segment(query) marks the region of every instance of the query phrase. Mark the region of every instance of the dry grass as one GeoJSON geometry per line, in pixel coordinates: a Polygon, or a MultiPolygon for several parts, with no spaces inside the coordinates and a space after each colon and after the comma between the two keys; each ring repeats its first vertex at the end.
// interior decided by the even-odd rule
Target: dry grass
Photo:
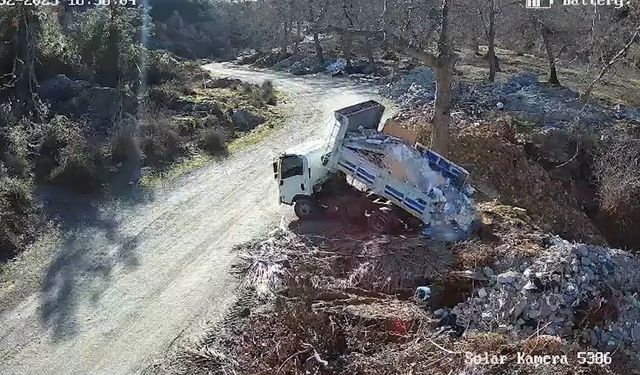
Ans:
{"type": "Polygon", "coordinates": [[[635,135],[622,133],[613,138],[604,146],[596,159],[595,168],[595,174],[599,184],[602,208],[608,212],[623,218],[640,207],[640,197],[638,193],[640,189],[640,139],[635,135]]]}
{"type": "MultiPolygon", "coordinates": [[[[640,107],[640,98],[637,94],[640,90],[640,73],[635,69],[620,68],[605,76],[603,80],[597,85],[593,93],[593,97],[610,104],[618,103],[632,107],[640,107]]],[[[528,54],[521,55],[509,50],[497,49],[497,53],[500,60],[500,66],[503,72],[497,72],[496,81],[506,81],[511,75],[534,72],[538,73],[541,81],[546,81],[548,73],[548,61],[544,58],[528,54]]],[[[598,71],[598,67],[593,67],[589,72],[589,67],[572,61],[571,63],[560,61],[558,65],[558,75],[561,83],[574,91],[581,92],[585,89],[598,71]]],[[[484,57],[477,57],[470,53],[466,52],[457,67],[463,79],[472,82],[486,82],[488,75],[488,65],[484,57]]],[[[486,47],[481,49],[481,53],[486,53],[486,47]]]]}

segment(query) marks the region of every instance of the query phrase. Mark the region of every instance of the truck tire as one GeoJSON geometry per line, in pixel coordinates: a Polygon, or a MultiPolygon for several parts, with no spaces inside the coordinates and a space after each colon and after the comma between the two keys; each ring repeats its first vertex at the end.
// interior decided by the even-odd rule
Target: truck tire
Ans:
{"type": "Polygon", "coordinates": [[[318,212],[318,206],[314,199],[304,197],[306,198],[301,198],[297,199],[294,205],[294,211],[297,217],[302,220],[306,220],[314,218],[318,212]]]}
{"type": "Polygon", "coordinates": [[[368,225],[371,230],[376,233],[383,234],[392,234],[396,230],[398,223],[398,219],[390,211],[386,211],[376,210],[371,213],[368,219],[368,225]]]}

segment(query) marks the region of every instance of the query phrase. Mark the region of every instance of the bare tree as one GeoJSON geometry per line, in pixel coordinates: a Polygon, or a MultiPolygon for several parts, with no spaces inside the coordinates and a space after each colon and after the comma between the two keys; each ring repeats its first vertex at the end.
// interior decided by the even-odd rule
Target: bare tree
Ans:
{"type": "Polygon", "coordinates": [[[307,0],[308,8],[308,20],[310,27],[310,33],[312,34],[318,63],[322,65],[325,62],[323,52],[322,46],[320,42],[319,36],[319,32],[321,28],[321,24],[328,9],[329,3],[328,1],[325,1],[320,7],[319,11],[317,13],[314,4],[320,2],[317,0],[307,0]]]}
{"type": "Polygon", "coordinates": [[[497,71],[500,71],[498,58],[496,54],[496,20],[498,16],[502,14],[504,10],[512,6],[519,4],[519,0],[515,1],[511,0],[506,1],[502,0],[483,0],[480,2],[473,2],[477,7],[480,18],[485,34],[487,41],[487,52],[486,56],[489,67],[489,81],[494,82],[497,71]]]}
{"type": "MultiPolygon", "coordinates": [[[[429,50],[429,40],[421,37],[423,35],[432,35],[428,32],[422,34],[417,32],[422,27],[426,27],[422,23],[413,28],[415,17],[423,17],[412,9],[405,10],[401,7],[393,7],[394,14],[389,2],[385,0],[383,7],[383,15],[382,30],[373,31],[364,29],[346,29],[333,25],[332,30],[341,34],[348,33],[354,36],[369,38],[382,38],[388,49],[393,49],[416,59],[434,70],[436,77],[436,91],[431,136],[431,148],[443,155],[447,155],[449,147],[449,131],[452,102],[452,79],[454,67],[458,57],[453,51],[450,26],[450,0],[442,0],[438,9],[437,22],[430,26],[438,30],[435,53],[429,50]]],[[[432,5],[428,2],[421,2],[426,7],[432,5]]]]}
{"type": "Polygon", "coordinates": [[[640,34],[640,24],[634,30],[631,36],[626,44],[608,61],[602,66],[598,74],[594,80],[589,84],[585,91],[581,96],[581,100],[583,103],[587,103],[595,86],[596,86],[613,66],[625,56],[633,44],[638,38],[640,34]]]}

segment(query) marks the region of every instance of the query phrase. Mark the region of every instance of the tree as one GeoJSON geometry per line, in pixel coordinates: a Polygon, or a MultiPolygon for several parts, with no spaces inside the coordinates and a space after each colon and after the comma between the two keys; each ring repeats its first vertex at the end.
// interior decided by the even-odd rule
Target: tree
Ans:
{"type": "Polygon", "coordinates": [[[590,97],[593,90],[598,83],[613,66],[617,63],[624,57],[625,57],[631,47],[640,36],[640,24],[632,32],[632,34],[629,38],[628,42],[608,61],[602,66],[598,74],[587,87],[584,92],[581,96],[581,100],[583,103],[587,103],[590,97]]]}
{"type": "Polygon", "coordinates": [[[489,81],[494,83],[496,74],[499,69],[498,59],[496,53],[496,17],[502,13],[506,8],[520,3],[519,0],[514,2],[513,0],[504,1],[498,0],[485,0],[480,3],[479,12],[487,41],[488,48],[486,57],[489,65],[489,81]],[[485,13],[487,19],[485,23],[485,13]]]}
{"type": "Polygon", "coordinates": [[[364,29],[345,29],[338,26],[331,27],[333,31],[343,34],[348,33],[354,36],[382,39],[386,47],[407,55],[418,60],[435,71],[436,79],[436,95],[432,120],[431,143],[431,148],[443,155],[447,155],[449,146],[449,129],[453,96],[452,91],[452,79],[454,66],[459,57],[453,52],[450,24],[450,0],[442,0],[439,7],[433,8],[433,3],[426,1],[416,1],[415,6],[408,9],[390,4],[389,0],[385,0],[383,4],[383,11],[382,30],[374,31],[364,29]],[[429,51],[430,38],[433,30],[437,31],[436,52],[429,51]],[[425,13],[433,14],[436,22],[429,24],[420,21],[425,13]]]}
{"type": "Polygon", "coordinates": [[[322,46],[319,39],[319,33],[321,26],[321,24],[328,9],[329,5],[329,1],[325,0],[320,6],[318,12],[315,5],[321,2],[318,0],[307,0],[308,8],[308,14],[309,32],[312,34],[316,53],[317,60],[320,65],[324,65],[324,58],[322,46]]]}

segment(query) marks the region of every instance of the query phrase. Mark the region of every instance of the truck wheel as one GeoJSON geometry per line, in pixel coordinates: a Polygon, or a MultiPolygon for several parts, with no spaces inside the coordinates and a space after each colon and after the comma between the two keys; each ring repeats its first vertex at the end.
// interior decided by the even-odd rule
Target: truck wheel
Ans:
{"type": "Polygon", "coordinates": [[[298,218],[302,220],[310,219],[316,216],[318,211],[318,207],[315,201],[309,198],[301,198],[295,201],[294,207],[294,211],[298,218]]]}
{"type": "Polygon", "coordinates": [[[397,225],[398,221],[392,213],[385,211],[375,211],[371,213],[368,219],[368,224],[371,230],[377,233],[382,234],[389,234],[393,233],[397,225]]]}

